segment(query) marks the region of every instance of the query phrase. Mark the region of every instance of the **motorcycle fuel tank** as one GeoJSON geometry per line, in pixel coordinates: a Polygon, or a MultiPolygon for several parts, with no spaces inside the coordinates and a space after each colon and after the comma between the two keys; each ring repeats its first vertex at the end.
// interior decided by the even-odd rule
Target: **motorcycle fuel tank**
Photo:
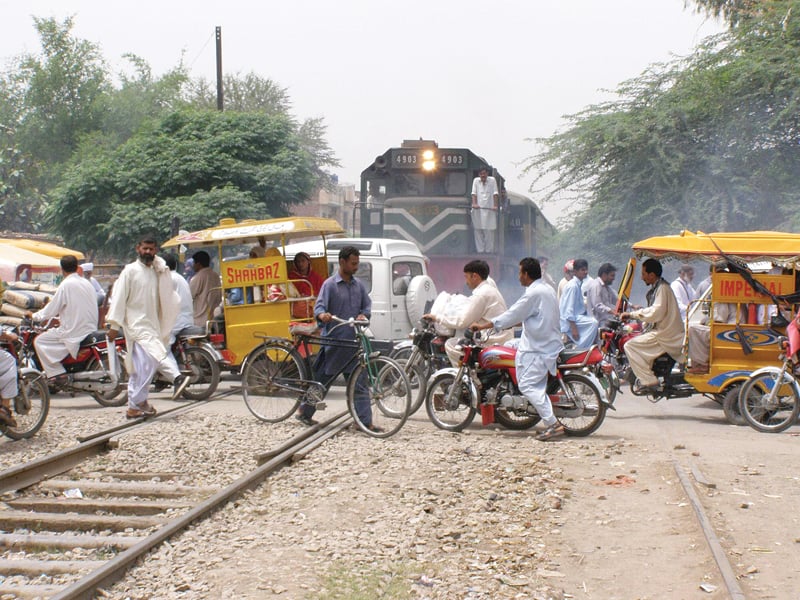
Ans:
{"type": "Polygon", "coordinates": [[[515,361],[516,349],[511,347],[503,346],[491,346],[481,350],[478,363],[481,368],[486,369],[513,369],[515,366],[515,361]]]}

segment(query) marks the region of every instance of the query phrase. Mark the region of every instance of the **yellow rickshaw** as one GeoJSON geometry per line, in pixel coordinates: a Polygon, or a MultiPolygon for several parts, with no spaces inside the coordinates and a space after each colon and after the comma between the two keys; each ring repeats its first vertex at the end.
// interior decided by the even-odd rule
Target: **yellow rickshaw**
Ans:
{"type": "MultiPolygon", "coordinates": [[[[212,257],[212,265],[221,275],[223,297],[222,314],[208,323],[211,341],[234,370],[238,370],[247,357],[263,340],[254,334],[288,338],[290,322],[313,320],[313,313],[307,310],[314,298],[299,296],[291,291],[297,289],[289,277],[291,267],[284,255],[284,248],[288,243],[309,239],[320,239],[345,233],[340,224],[333,219],[317,217],[291,217],[256,221],[252,220],[237,222],[233,219],[223,219],[218,226],[176,236],[162,245],[166,249],[180,248],[180,252],[206,250],[212,257]],[[252,249],[264,256],[250,257],[252,249]]],[[[311,268],[324,280],[328,275],[327,255],[311,257],[311,268]]]]}
{"type": "Polygon", "coordinates": [[[684,357],[688,359],[684,369],[675,369],[673,359],[659,357],[654,364],[654,371],[664,382],[662,394],[645,393],[653,399],[688,396],[697,393],[709,396],[723,405],[727,419],[736,424],[744,424],[738,408],[738,391],[753,370],[776,364],[778,337],[783,336],[795,302],[797,266],[800,259],[800,234],[767,231],[712,233],[682,231],[679,235],[653,237],[635,243],[632,247],[634,254],[620,282],[619,310],[627,310],[634,279],[638,278],[636,259],[655,258],[662,262],[672,260],[688,263],[702,260],[709,264],[711,284],[705,293],[688,307],[685,326],[684,357]],[[697,354],[708,357],[707,364],[692,365],[691,357],[697,354]],[[714,319],[723,309],[730,316],[723,322],[714,319]],[[707,344],[707,348],[693,348],[691,344],[707,344]]]}

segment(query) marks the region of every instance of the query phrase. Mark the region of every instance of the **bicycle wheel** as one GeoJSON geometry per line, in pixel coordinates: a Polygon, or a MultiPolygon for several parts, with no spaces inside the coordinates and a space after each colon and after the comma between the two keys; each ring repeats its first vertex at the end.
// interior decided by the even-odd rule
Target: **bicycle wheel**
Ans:
{"type": "Polygon", "coordinates": [[[781,379],[782,370],[776,368],[749,378],[742,386],[739,396],[739,409],[746,422],[755,429],[762,432],[775,433],[783,431],[795,423],[800,412],[800,401],[795,383],[790,375],[784,373],[781,379]]]}
{"type": "Polygon", "coordinates": [[[348,379],[346,391],[348,408],[358,429],[373,437],[386,438],[398,432],[406,422],[411,404],[412,390],[402,366],[392,359],[384,356],[378,356],[370,359],[367,365],[359,364],[353,371],[348,379]],[[367,387],[369,398],[369,407],[365,398],[360,398],[361,394],[367,393],[364,389],[358,390],[358,388],[367,387]],[[359,415],[360,411],[365,420],[371,419],[371,423],[366,424],[359,415]],[[366,414],[369,409],[370,415],[366,414]]]}
{"type": "Polygon", "coordinates": [[[13,413],[17,423],[16,427],[6,427],[4,432],[7,437],[17,440],[32,437],[43,425],[48,415],[50,399],[48,388],[44,375],[40,373],[20,373],[18,384],[18,395],[12,402],[13,413]]]}
{"type": "Polygon", "coordinates": [[[442,373],[437,375],[428,383],[425,402],[427,412],[431,421],[440,429],[457,432],[461,431],[473,421],[476,411],[471,402],[471,394],[460,381],[456,382],[453,373],[442,373]]]}
{"type": "Polygon", "coordinates": [[[558,400],[553,402],[553,407],[557,420],[564,426],[567,435],[581,437],[587,436],[596,430],[602,423],[605,417],[607,407],[601,400],[601,395],[591,380],[578,373],[569,373],[564,375],[562,381],[567,391],[566,395],[559,394],[558,400]]]}
{"type": "Polygon", "coordinates": [[[195,400],[203,400],[209,398],[216,390],[220,380],[220,369],[218,364],[206,349],[196,347],[185,348],[185,361],[178,365],[182,374],[189,376],[189,382],[181,395],[186,399],[195,400]]]}
{"type": "Polygon", "coordinates": [[[424,402],[427,385],[427,371],[422,362],[420,351],[414,348],[412,352],[403,358],[394,359],[402,366],[411,386],[412,392],[412,400],[409,415],[416,413],[424,402]]]}
{"type": "Polygon", "coordinates": [[[299,405],[305,386],[304,382],[310,379],[307,365],[293,347],[287,345],[265,344],[256,350],[248,360],[242,375],[242,388],[245,404],[253,415],[260,420],[273,423],[285,420],[295,412],[299,405]]]}

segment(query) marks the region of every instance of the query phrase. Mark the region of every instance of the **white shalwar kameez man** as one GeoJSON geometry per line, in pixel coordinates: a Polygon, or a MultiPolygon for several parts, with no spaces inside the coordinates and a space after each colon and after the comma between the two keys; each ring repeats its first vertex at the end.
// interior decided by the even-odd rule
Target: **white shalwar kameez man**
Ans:
{"type": "Polygon", "coordinates": [[[69,355],[75,357],[79,349],[81,341],[97,330],[98,318],[98,310],[95,291],[91,283],[76,272],[68,273],[58,287],[51,301],[40,310],[32,315],[33,321],[45,321],[57,317],[59,321],[58,327],[46,330],[35,338],[34,345],[38,356],[48,378],[52,378],[66,373],[60,361],[69,355]]]}
{"type": "MultiPolygon", "coordinates": [[[[507,311],[491,320],[495,332],[513,327],[518,323],[522,322],[522,333],[515,357],[515,363],[519,390],[533,406],[549,432],[557,423],[550,400],[546,393],[548,374],[556,374],[558,355],[563,349],[560,327],[559,309],[555,291],[540,278],[528,284],[523,294],[507,311]]],[[[520,282],[531,281],[530,276],[521,269],[520,282]]]]}
{"type": "MultiPolygon", "coordinates": [[[[484,319],[489,321],[507,310],[505,301],[493,281],[487,279],[482,281],[474,288],[462,312],[455,316],[439,315],[434,316],[436,322],[455,330],[462,330],[474,322],[484,319]]],[[[445,350],[453,366],[457,366],[461,359],[462,351],[456,348],[458,347],[460,335],[449,337],[445,343],[445,350]]],[[[513,331],[509,330],[490,335],[485,341],[485,345],[499,345],[513,339],[513,331]]],[[[470,274],[474,277],[480,277],[476,274],[470,274]]]]}
{"type": "Polygon", "coordinates": [[[174,290],[169,268],[163,259],[155,255],[157,244],[143,241],[136,246],[140,259],[127,265],[114,285],[109,309],[106,319],[114,331],[124,330],[129,354],[132,360],[129,371],[128,396],[128,417],[156,414],[148,402],[149,385],[158,366],[167,356],[169,339],[178,314],[180,299],[174,290]]]}
{"type": "Polygon", "coordinates": [[[486,169],[480,171],[480,176],[473,179],[472,192],[472,218],[476,248],[477,253],[493,253],[495,248],[495,233],[497,226],[497,212],[499,204],[499,195],[496,178],[488,176],[486,169]]]}

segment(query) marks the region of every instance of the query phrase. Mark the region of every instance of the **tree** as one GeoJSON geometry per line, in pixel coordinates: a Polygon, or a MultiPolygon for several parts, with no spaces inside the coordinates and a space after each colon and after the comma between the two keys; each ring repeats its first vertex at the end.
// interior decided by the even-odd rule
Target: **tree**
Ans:
{"type": "Polygon", "coordinates": [[[167,236],[172,216],[179,216],[183,227],[205,227],[222,217],[259,218],[287,216],[291,205],[306,200],[315,182],[313,158],[304,148],[291,120],[287,116],[252,113],[183,110],[171,113],[151,127],[143,128],[117,149],[101,149],[93,156],[71,168],[53,194],[53,202],[48,211],[49,223],[60,232],[68,244],[111,252],[128,252],[143,227],[167,236]]]}
{"type": "MultiPolygon", "coordinates": [[[[800,78],[796,68],[800,54],[800,1],[764,1],[758,14],[730,13],[736,24],[728,32],[705,41],[692,56],[652,67],[638,77],[619,85],[616,101],[592,106],[569,118],[569,127],[540,142],[543,150],[529,159],[526,169],[538,175],[537,186],[550,178],[552,182],[543,188],[545,202],[565,197],[574,199],[573,228],[563,239],[576,255],[594,248],[601,252],[619,252],[637,239],[687,228],[708,231],[766,228],[787,229],[797,222],[795,214],[800,192],[795,183],[800,172],[800,78]]],[[[697,3],[729,7],[738,3],[697,3]]]]}
{"type": "Polygon", "coordinates": [[[22,59],[20,66],[20,77],[25,81],[24,107],[19,124],[21,142],[25,152],[49,164],[60,163],[68,159],[77,146],[81,136],[99,128],[105,111],[105,99],[110,88],[105,65],[95,44],[72,37],[73,18],[68,17],[61,24],[52,19],[33,18],[41,40],[43,53],[41,57],[30,55],[22,59]]]}

